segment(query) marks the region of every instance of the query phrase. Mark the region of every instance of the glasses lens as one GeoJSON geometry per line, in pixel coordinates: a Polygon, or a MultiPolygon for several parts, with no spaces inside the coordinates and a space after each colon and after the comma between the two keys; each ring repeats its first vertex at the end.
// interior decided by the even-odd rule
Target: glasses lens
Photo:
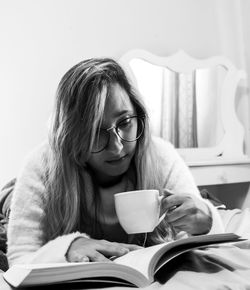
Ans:
{"type": "MultiPolygon", "coordinates": [[[[121,139],[128,142],[132,142],[135,141],[140,138],[144,130],[144,119],[143,117],[133,116],[120,121],[116,127],[116,132],[121,139]]],[[[93,153],[97,153],[100,152],[105,149],[105,148],[108,144],[109,140],[109,136],[110,132],[109,132],[105,129],[100,129],[97,133],[95,139],[92,150],[93,153]]]]}
{"type": "Polygon", "coordinates": [[[142,135],[144,128],[144,122],[142,118],[135,116],[133,117],[127,118],[123,120],[118,124],[117,128],[117,132],[121,139],[128,142],[132,142],[136,140],[142,135]]]}
{"type": "Polygon", "coordinates": [[[109,132],[105,131],[107,130],[100,129],[96,134],[92,150],[93,153],[97,153],[101,151],[107,146],[109,139],[109,132]]]}

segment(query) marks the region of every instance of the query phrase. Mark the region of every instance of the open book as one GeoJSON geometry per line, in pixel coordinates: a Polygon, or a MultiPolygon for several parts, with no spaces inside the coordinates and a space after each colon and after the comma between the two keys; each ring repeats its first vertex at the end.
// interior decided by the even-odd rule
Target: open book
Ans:
{"type": "Polygon", "coordinates": [[[58,283],[89,283],[90,281],[108,283],[109,286],[131,286],[144,287],[150,284],[154,281],[155,274],[166,264],[171,260],[183,253],[193,249],[206,247],[217,244],[229,242],[234,242],[242,240],[239,236],[229,233],[224,234],[204,235],[191,237],[161,244],[133,251],[121,257],[116,258],[113,262],[108,263],[102,262],[61,263],[49,264],[27,264],[15,265],[3,274],[5,280],[14,287],[34,286],[58,283]]]}

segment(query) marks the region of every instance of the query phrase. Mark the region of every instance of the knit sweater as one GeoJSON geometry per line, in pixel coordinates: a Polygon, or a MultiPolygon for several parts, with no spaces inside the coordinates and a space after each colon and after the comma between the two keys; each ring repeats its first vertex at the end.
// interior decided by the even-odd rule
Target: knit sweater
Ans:
{"type": "MultiPolygon", "coordinates": [[[[44,245],[42,239],[41,220],[43,216],[42,198],[46,193],[44,180],[48,166],[48,152],[49,148],[47,143],[44,143],[28,155],[19,174],[13,194],[8,229],[8,249],[7,253],[10,266],[19,263],[43,263],[66,262],[65,256],[70,245],[76,238],[81,236],[88,237],[85,233],[76,232],[60,236],[44,245]]],[[[155,149],[161,157],[160,165],[166,177],[166,182],[165,187],[179,194],[190,194],[195,195],[201,198],[192,176],[188,168],[173,146],[169,143],[157,138],[158,139],[154,139],[155,149]]],[[[219,233],[224,232],[223,223],[217,210],[209,201],[205,200],[210,210],[212,218],[212,226],[209,233],[219,233]]]]}

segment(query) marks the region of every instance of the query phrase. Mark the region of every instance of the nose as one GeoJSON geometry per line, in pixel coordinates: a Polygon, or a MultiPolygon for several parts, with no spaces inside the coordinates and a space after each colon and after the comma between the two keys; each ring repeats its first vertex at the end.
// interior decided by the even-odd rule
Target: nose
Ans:
{"type": "Polygon", "coordinates": [[[116,154],[121,152],[123,148],[123,144],[121,138],[120,138],[115,130],[115,128],[111,128],[113,129],[109,131],[110,135],[110,137],[108,147],[109,151],[111,151],[115,153],[116,153],[116,154]]]}

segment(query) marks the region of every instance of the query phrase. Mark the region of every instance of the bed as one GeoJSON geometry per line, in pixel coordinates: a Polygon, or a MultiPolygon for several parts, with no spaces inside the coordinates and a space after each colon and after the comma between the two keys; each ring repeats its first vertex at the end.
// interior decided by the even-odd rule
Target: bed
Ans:
{"type": "MultiPolygon", "coordinates": [[[[228,104],[219,107],[218,114],[221,114],[223,127],[218,134],[219,139],[205,141],[199,138],[184,146],[180,144],[179,151],[189,166],[198,185],[207,185],[250,181],[250,160],[244,150],[244,128],[235,114],[235,95],[237,85],[241,78],[245,77],[245,73],[235,68],[230,61],[223,57],[215,57],[204,60],[194,59],[183,52],[179,52],[169,57],[160,57],[141,50],[134,50],[125,54],[120,60],[130,75],[132,80],[140,90],[139,82],[129,64],[134,58],[146,61],[153,65],[170,68],[171,71],[186,72],[192,71],[198,68],[202,70],[208,67],[221,66],[226,69],[222,86],[216,89],[219,93],[219,104],[228,104]]],[[[218,204],[220,213],[227,232],[233,232],[243,236],[245,240],[235,244],[212,247],[208,249],[199,249],[183,254],[160,272],[157,281],[144,289],[176,290],[197,289],[219,290],[224,289],[250,289],[250,211],[247,207],[243,210],[237,209],[230,210],[218,204]]],[[[4,201],[9,202],[8,196],[15,184],[12,180],[1,192],[0,201],[1,211],[2,213],[4,201]]],[[[168,132],[156,126],[155,131],[158,136],[165,138],[169,138],[168,132]]],[[[8,290],[12,289],[0,275],[0,290],[8,290]]],[[[153,116],[156,125],[166,126],[168,120],[164,119],[158,120],[153,116]]],[[[44,287],[43,289],[81,289],[69,286],[57,287],[44,287]]],[[[129,287],[111,287],[115,290],[125,290],[129,287]]],[[[5,264],[5,248],[3,248],[2,260],[5,264]]],[[[6,270],[6,264],[2,267],[2,271],[6,270]]],[[[164,90],[160,92],[162,99],[164,90]]],[[[4,227],[4,219],[1,223],[4,227]]],[[[3,245],[6,246],[6,238],[3,245]]],[[[99,286],[93,285],[94,289],[99,286]]]]}
{"type": "MultiPolygon", "coordinates": [[[[215,290],[228,289],[237,290],[250,289],[250,247],[249,240],[236,247],[230,246],[221,246],[217,248],[215,247],[208,250],[198,250],[185,254],[182,256],[169,266],[168,271],[165,269],[159,274],[158,281],[143,289],[162,290],[179,290],[189,290],[200,289],[215,290]]],[[[49,289],[53,290],[60,289],[86,289],[86,287],[78,287],[67,285],[56,286],[54,285],[41,288],[37,287],[34,289],[49,289]]],[[[13,289],[3,280],[2,274],[0,274],[0,290],[9,290],[13,289]]],[[[108,287],[108,290],[126,290],[130,287],[108,287]]],[[[102,289],[95,285],[91,285],[91,288],[102,289]]],[[[35,288],[26,288],[30,290],[35,288]]]]}
{"type": "MultiPolygon", "coordinates": [[[[204,198],[208,198],[214,205],[218,207],[227,232],[234,232],[244,237],[247,239],[234,245],[215,246],[211,248],[202,250],[200,249],[182,255],[176,259],[160,272],[157,277],[157,281],[144,289],[150,289],[154,290],[159,289],[179,289],[183,290],[188,289],[233,289],[250,289],[250,210],[247,208],[243,210],[237,209],[230,210],[225,208],[219,200],[215,198],[207,191],[200,192],[204,198]]],[[[6,234],[5,227],[8,204],[10,203],[11,193],[15,184],[15,180],[11,180],[2,190],[0,196],[0,200],[2,219],[1,226],[2,224],[2,252],[0,256],[0,264],[2,273],[7,269],[7,260],[5,255],[6,247],[6,234]]],[[[59,287],[51,286],[40,288],[43,289],[84,289],[64,285],[59,287]]],[[[12,289],[3,279],[0,273],[0,290],[8,290],[12,289]]],[[[129,287],[113,287],[108,289],[114,289],[124,290],[129,287]]],[[[99,285],[91,285],[91,288],[95,288],[99,285]]]]}

